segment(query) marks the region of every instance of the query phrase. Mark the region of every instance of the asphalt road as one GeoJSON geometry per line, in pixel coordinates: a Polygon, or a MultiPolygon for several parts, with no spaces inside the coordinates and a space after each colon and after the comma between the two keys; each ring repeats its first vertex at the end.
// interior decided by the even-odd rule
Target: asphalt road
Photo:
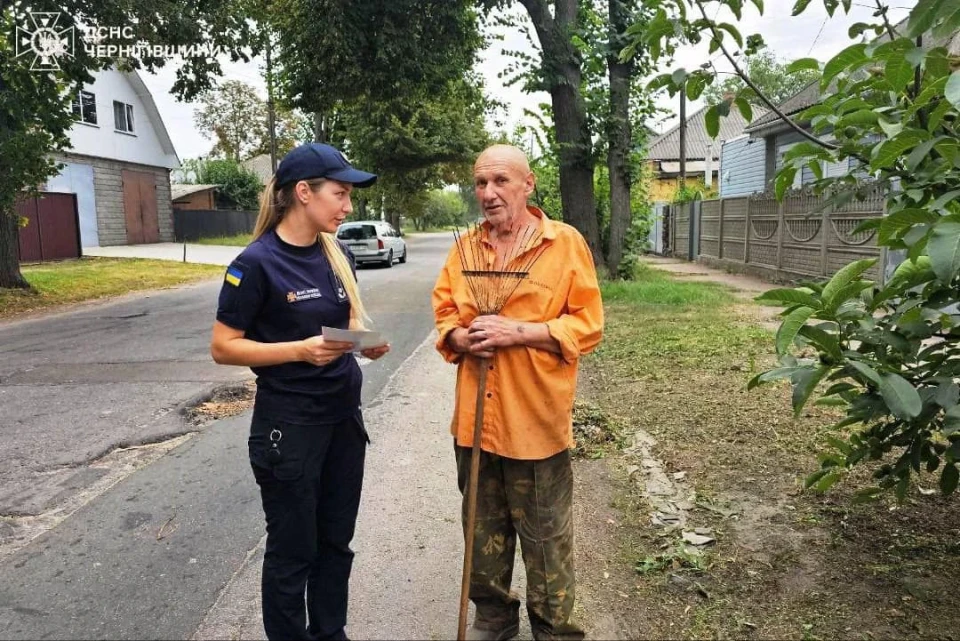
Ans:
{"type": "MultiPolygon", "coordinates": [[[[186,638],[193,633],[221,590],[263,535],[263,524],[257,494],[246,459],[247,415],[218,422],[147,467],[136,471],[23,548],[0,561],[0,638],[186,638]]],[[[46,513],[96,480],[99,473],[86,463],[120,445],[149,442],[190,431],[178,409],[217,386],[249,377],[247,369],[213,366],[208,355],[208,339],[219,282],[137,297],[44,319],[0,326],[0,432],[6,445],[0,451],[0,516],[46,513]]],[[[411,238],[409,262],[389,269],[361,269],[360,284],[376,328],[389,335],[393,351],[380,361],[364,364],[364,403],[376,398],[395,370],[432,331],[429,293],[452,238],[446,235],[411,238]]]]}

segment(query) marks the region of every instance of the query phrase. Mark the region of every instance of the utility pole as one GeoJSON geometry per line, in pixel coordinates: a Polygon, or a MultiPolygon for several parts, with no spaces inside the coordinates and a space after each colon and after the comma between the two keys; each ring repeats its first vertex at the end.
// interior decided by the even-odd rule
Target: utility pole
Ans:
{"type": "Polygon", "coordinates": [[[276,171],[278,162],[277,157],[276,130],[276,118],[273,85],[272,51],[272,41],[269,28],[266,33],[266,65],[268,109],[269,142],[272,173],[276,171]]]}
{"type": "Polygon", "coordinates": [[[680,125],[679,132],[680,140],[679,144],[680,148],[679,163],[679,187],[682,191],[685,187],[686,175],[686,133],[687,128],[686,117],[686,101],[685,82],[680,91],[680,125]]]}
{"type": "Polygon", "coordinates": [[[707,190],[711,189],[713,184],[712,180],[713,166],[713,143],[711,141],[707,143],[707,151],[705,159],[705,174],[704,183],[707,190]]]}
{"type": "MultiPolygon", "coordinates": [[[[680,156],[679,160],[680,164],[679,188],[682,192],[685,188],[686,176],[686,135],[687,131],[686,112],[686,100],[685,81],[680,92],[680,127],[679,131],[680,139],[680,156]]],[[[695,217],[696,203],[692,202],[680,204],[681,207],[687,207],[688,211],[688,244],[687,257],[688,261],[692,261],[694,254],[694,247],[696,227],[695,226],[695,217]]]]}

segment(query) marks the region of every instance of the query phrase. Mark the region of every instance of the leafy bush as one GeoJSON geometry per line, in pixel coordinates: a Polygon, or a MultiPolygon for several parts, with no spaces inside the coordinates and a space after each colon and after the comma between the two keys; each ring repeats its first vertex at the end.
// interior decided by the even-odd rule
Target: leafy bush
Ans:
{"type": "MultiPolygon", "coordinates": [[[[794,411],[799,413],[810,399],[844,408],[846,417],[836,424],[837,435],[829,440],[833,450],[821,457],[821,469],[808,478],[808,486],[828,490],[852,465],[875,460],[877,486],[863,489],[859,496],[867,500],[891,488],[901,500],[906,496],[912,474],[937,472],[942,493],[954,493],[960,480],[960,310],[960,138],[956,129],[960,118],[960,60],[944,46],[957,34],[960,18],[954,2],[922,0],[912,9],[905,27],[892,25],[886,4],[878,2],[873,23],[855,23],[849,30],[851,41],[871,32],[873,40],[853,43],[822,66],[812,58],[791,63],[789,71],[817,70],[820,74],[821,101],[797,116],[797,122],[810,122],[812,133],[790,122],[807,140],[790,149],[775,180],[775,193],[781,199],[799,171],[808,168],[816,178],[812,191],[827,195],[827,207],[843,206],[877,189],[886,195],[885,216],[860,226],[854,233],[874,232],[879,246],[904,251],[906,259],[883,286],[864,277],[876,261],[860,260],[843,267],[826,284],[808,283],[796,288],[768,291],[759,300],[787,305],[775,343],[781,366],[753,378],[751,386],[787,377],[792,382],[794,411]],[[825,177],[824,166],[844,162],[857,169],[841,177],[825,177]],[[796,345],[807,354],[793,354],[796,345]],[[830,385],[818,395],[821,383],[830,385]]],[[[709,38],[711,52],[718,50],[736,67],[731,41],[750,54],[764,45],[759,33],[744,38],[733,25],[710,20],[706,5],[720,4],[739,17],[746,6],[742,0],[663,0],[654,21],[634,33],[633,47],[653,47],[655,58],[669,51],[677,34],[691,41],[709,38]]],[[[701,69],[661,75],[650,84],[696,99],[717,75],[708,64],[701,69]]],[[[707,110],[706,124],[713,136],[719,131],[719,121],[735,105],[747,120],[752,119],[751,87],[707,110]]],[[[829,15],[851,10],[851,0],[822,0],[829,15]]],[[[797,0],[792,13],[799,15],[812,0],[797,0]]],[[[751,0],[762,14],[763,1],[751,0]]]]}
{"type": "Polygon", "coordinates": [[[413,222],[417,230],[423,230],[431,228],[440,228],[454,225],[465,226],[467,222],[467,206],[460,194],[456,192],[435,190],[428,193],[424,202],[418,211],[408,211],[408,216],[413,222]]]}
{"type": "Polygon", "coordinates": [[[248,210],[256,210],[258,206],[258,200],[263,188],[261,180],[258,176],[238,163],[231,160],[220,159],[199,160],[189,164],[194,175],[196,184],[214,184],[219,185],[219,192],[239,209],[248,210]]]}

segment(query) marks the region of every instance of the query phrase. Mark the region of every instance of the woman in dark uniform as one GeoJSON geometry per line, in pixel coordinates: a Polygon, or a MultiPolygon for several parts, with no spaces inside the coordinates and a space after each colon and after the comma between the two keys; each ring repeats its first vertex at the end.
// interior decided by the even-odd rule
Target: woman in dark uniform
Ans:
{"type": "MultiPolygon", "coordinates": [[[[228,267],[220,297],[211,346],[212,356],[217,363],[249,366],[257,376],[257,391],[249,440],[250,461],[261,492],[267,532],[262,582],[263,623],[268,639],[345,639],[348,587],[353,555],[349,545],[353,536],[360,498],[367,436],[360,411],[361,371],[348,343],[326,341],[321,335],[321,327],[361,328],[366,315],[358,292],[353,256],[333,235],[351,210],[351,189],[373,185],[377,176],[354,169],[341,152],[327,145],[312,143],[297,147],[282,160],[273,179],[265,188],[252,244],[228,267]]],[[[390,349],[386,346],[364,350],[363,356],[376,360],[390,349]]]]}

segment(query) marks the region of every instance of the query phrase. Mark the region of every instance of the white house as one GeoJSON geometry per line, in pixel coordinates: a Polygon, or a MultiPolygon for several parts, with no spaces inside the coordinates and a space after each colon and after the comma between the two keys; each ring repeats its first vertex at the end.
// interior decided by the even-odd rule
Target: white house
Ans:
{"type": "Polygon", "coordinates": [[[169,171],[180,167],[180,162],[150,92],[136,72],[123,72],[112,68],[96,73],[92,84],[85,86],[74,99],[73,111],[77,121],[70,131],[71,148],[54,154],[54,158],[65,165],[60,174],[46,182],[46,191],[76,193],[80,222],[81,245],[86,247],[173,241],[173,214],[169,171]]]}

